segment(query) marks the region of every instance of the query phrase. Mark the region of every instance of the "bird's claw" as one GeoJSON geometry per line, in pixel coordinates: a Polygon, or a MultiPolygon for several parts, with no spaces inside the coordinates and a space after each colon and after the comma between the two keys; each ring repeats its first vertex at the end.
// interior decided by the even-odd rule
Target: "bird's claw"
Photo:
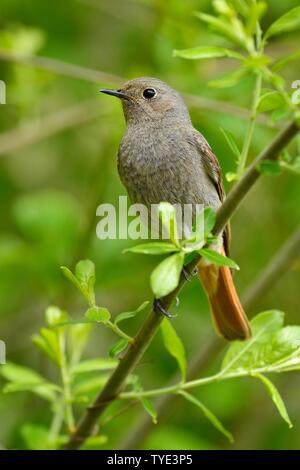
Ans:
{"type": "Polygon", "coordinates": [[[193,272],[189,272],[185,267],[186,266],[183,266],[182,271],[183,275],[186,280],[187,281],[191,281],[194,276],[195,276],[197,272],[196,268],[193,272]]]}
{"type": "Polygon", "coordinates": [[[161,299],[155,299],[153,304],[153,308],[156,313],[158,313],[162,314],[168,318],[173,318],[177,316],[166,310],[163,306],[160,300],[161,299]]]}

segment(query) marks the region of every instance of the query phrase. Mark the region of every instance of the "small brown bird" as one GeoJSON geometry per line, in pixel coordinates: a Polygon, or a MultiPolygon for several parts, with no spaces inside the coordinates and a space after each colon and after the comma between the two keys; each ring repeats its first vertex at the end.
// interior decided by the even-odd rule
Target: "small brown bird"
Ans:
{"type": "MultiPolygon", "coordinates": [[[[186,106],[181,96],[164,82],[155,78],[141,77],[127,82],[118,90],[100,90],[104,93],[115,96],[121,99],[127,126],[126,132],[119,147],[118,166],[120,177],[128,192],[132,202],[144,204],[148,206],[164,201],[174,204],[202,204],[215,210],[219,208],[224,198],[224,193],[220,168],[217,160],[205,138],[193,126],[186,106]]],[[[230,269],[200,262],[198,269],[198,274],[208,298],[213,318],[218,332],[228,340],[245,339],[251,337],[251,330],[235,289],[230,269]]],[[[223,252],[228,254],[229,240],[229,226],[223,232],[223,252]]]]}

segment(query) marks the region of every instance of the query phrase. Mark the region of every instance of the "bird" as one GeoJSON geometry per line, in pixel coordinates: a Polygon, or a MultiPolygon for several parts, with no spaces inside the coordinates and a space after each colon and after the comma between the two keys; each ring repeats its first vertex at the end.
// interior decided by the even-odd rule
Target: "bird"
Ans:
{"type": "MultiPolygon", "coordinates": [[[[225,197],[220,166],[209,144],[202,134],[194,128],[186,105],[181,95],[166,83],[158,78],[140,77],[128,81],[117,89],[100,89],[101,92],[121,99],[126,125],[126,130],[120,144],[118,154],[118,169],[121,180],[125,187],[132,202],[144,204],[148,207],[163,201],[173,204],[201,204],[217,212],[225,197]]],[[[226,266],[219,266],[201,260],[197,268],[198,276],[206,294],[217,333],[229,341],[248,339],[251,335],[251,328],[235,288],[230,268],[226,266]]],[[[228,223],[221,236],[221,253],[229,255],[230,229],[228,223]]],[[[166,313],[158,301],[157,307],[162,313],[166,313]]]]}

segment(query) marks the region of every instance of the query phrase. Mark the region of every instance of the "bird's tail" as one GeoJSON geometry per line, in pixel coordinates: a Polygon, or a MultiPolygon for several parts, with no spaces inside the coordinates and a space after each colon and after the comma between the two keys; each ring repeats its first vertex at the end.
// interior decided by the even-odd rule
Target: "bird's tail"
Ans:
{"type": "Polygon", "coordinates": [[[233,281],[230,269],[224,266],[220,267],[209,263],[209,265],[200,263],[198,270],[198,274],[207,296],[210,306],[213,319],[218,333],[229,341],[238,340],[243,340],[248,339],[251,335],[251,329],[248,320],[238,297],[233,281]]]}

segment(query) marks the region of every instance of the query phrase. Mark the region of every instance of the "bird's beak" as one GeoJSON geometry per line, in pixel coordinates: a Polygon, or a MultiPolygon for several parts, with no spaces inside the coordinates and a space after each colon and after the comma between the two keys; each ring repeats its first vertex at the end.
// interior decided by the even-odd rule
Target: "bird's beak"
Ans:
{"type": "Polygon", "coordinates": [[[100,92],[117,97],[118,98],[123,99],[130,100],[130,97],[120,90],[105,89],[101,89],[100,92]]]}

